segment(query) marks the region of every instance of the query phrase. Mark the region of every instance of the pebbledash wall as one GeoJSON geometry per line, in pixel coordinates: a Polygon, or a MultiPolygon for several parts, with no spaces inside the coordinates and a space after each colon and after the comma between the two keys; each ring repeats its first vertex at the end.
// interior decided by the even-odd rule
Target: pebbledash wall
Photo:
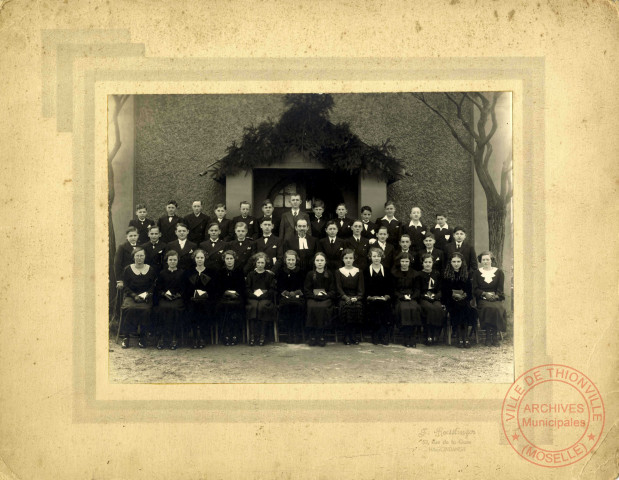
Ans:
{"type": "MultiPolygon", "coordinates": [[[[179,203],[179,215],[191,212],[190,205],[194,199],[202,199],[206,213],[211,214],[216,203],[225,201],[225,187],[206,176],[198,176],[208,165],[225,156],[228,145],[241,140],[244,127],[257,124],[268,119],[277,121],[285,109],[282,95],[135,95],[135,135],[133,203],[148,204],[150,218],[156,218],[163,214],[167,200],[174,199],[179,203]]],[[[334,94],[334,107],[330,116],[332,123],[347,122],[353,132],[368,144],[380,144],[388,139],[397,148],[395,155],[403,160],[411,176],[390,185],[386,195],[397,203],[396,218],[407,219],[411,206],[416,205],[422,208],[424,222],[433,225],[435,212],[446,212],[450,225],[461,224],[473,234],[473,170],[471,161],[439,118],[409,93],[373,94],[334,94]]],[[[229,217],[236,214],[239,205],[228,205],[229,217]]],[[[441,94],[431,94],[438,103],[443,101],[441,94]]],[[[383,217],[383,212],[375,212],[375,217],[383,217]]],[[[259,215],[259,205],[255,205],[255,213],[259,215]]],[[[353,218],[359,212],[349,212],[353,218]]]]}

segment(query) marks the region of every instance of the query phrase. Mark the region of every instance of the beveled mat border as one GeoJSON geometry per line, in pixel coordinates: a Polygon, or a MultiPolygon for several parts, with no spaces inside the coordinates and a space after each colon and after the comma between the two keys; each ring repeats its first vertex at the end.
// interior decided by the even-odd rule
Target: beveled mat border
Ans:
{"type": "MultiPolygon", "coordinates": [[[[544,243],[544,62],[543,58],[383,59],[155,59],[140,58],[138,62],[151,69],[106,70],[94,69],[84,72],[85,83],[83,93],[84,110],[82,138],[74,138],[74,223],[81,228],[74,229],[74,337],[73,348],[74,376],[73,417],[76,422],[151,421],[192,422],[283,422],[295,421],[320,422],[427,421],[448,419],[447,411],[459,414],[451,420],[459,420],[493,422],[498,421],[491,413],[499,411],[502,399],[497,398],[480,400],[463,399],[359,400],[294,400],[276,401],[252,399],[228,401],[163,401],[159,400],[111,401],[96,400],[95,363],[95,292],[84,280],[85,266],[92,265],[94,233],[95,84],[102,81],[166,82],[237,81],[245,76],[252,81],[305,80],[390,80],[412,80],[435,81],[469,79],[478,80],[501,78],[521,79],[523,86],[523,181],[519,195],[526,213],[519,231],[523,236],[524,255],[532,265],[544,265],[545,254],[544,243]]],[[[545,275],[543,267],[537,271],[524,269],[520,283],[525,298],[522,331],[535,332],[536,345],[525,344],[524,369],[546,361],[545,275]]]]}

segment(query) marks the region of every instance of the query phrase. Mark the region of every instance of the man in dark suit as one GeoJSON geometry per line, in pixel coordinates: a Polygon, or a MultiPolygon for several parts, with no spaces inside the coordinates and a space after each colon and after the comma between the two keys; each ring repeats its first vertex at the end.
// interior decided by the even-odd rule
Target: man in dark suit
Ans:
{"type": "Polygon", "coordinates": [[[300,211],[301,199],[300,194],[292,194],[290,200],[292,206],[290,211],[283,214],[280,223],[279,237],[284,241],[295,236],[296,230],[296,222],[301,219],[305,219],[309,229],[310,219],[308,213],[300,211]]]}
{"type": "Polygon", "coordinates": [[[231,227],[231,220],[226,217],[226,206],[222,203],[218,203],[214,209],[215,217],[213,220],[213,223],[217,223],[220,229],[220,237],[225,243],[233,238],[229,236],[231,229],[233,232],[233,227],[231,227]]]}
{"type": "Polygon", "coordinates": [[[123,288],[123,270],[129,265],[133,264],[133,251],[137,244],[139,233],[136,227],[130,226],[126,231],[126,235],[127,241],[120,245],[117,249],[114,260],[114,272],[117,284],[117,288],[123,288]]]}
{"type": "Polygon", "coordinates": [[[244,223],[247,227],[247,238],[253,239],[255,235],[259,230],[257,223],[257,219],[249,214],[251,207],[251,203],[243,200],[240,204],[240,209],[241,215],[234,217],[231,221],[230,229],[229,234],[229,238],[233,239],[235,235],[236,225],[240,222],[244,223]]]}
{"type": "Polygon", "coordinates": [[[235,239],[230,241],[226,245],[225,250],[233,250],[237,255],[236,265],[246,274],[253,268],[252,262],[250,260],[252,256],[256,253],[256,245],[253,239],[247,238],[247,229],[245,223],[240,222],[235,229],[235,239]]]}
{"type": "Polygon", "coordinates": [[[466,240],[466,232],[463,227],[458,226],[454,228],[453,242],[447,244],[446,252],[445,253],[447,258],[449,258],[453,252],[459,252],[463,256],[470,273],[478,269],[477,256],[473,246],[466,240]]]}
{"type": "Polygon", "coordinates": [[[149,241],[140,246],[145,249],[146,255],[145,263],[154,268],[157,274],[161,271],[166,245],[161,239],[161,234],[158,226],[154,225],[149,228],[148,235],[149,241]]]}
{"type": "Polygon", "coordinates": [[[313,214],[310,218],[311,224],[311,235],[317,239],[325,238],[326,234],[325,229],[328,219],[324,214],[324,202],[318,199],[314,201],[312,208],[313,214]]]}
{"type": "Polygon", "coordinates": [[[345,241],[337,236],[338,229],[335,220],[330,220],[327,224],[326,229],[327,237],[324,238],[318,241],[317,251],[325,254],[327,262],[327,269],[334,271],[342,266],[342,254],[345,247],[345,241]]]}
{"type": "Polygon", "coordinates": [[[273,228],[272,229],[272,234],[278,237],[279,227],[279,221],[273,216],[273,212],[274,208],[272,202],[268,199],[263,202],[262,208],[263,216],[257,219],[257,228],[253,238],[257,239],[262,236],[262,232],[260,231],[260,227],[264,219],[268,219],[272,221],[273,228]]]}
{"type": "Polygon", "coordinates": [[[205,262],[205,266],[209,272],[213,273],[217,272],[224,267],[224,263],[223,254],[227,243],[221,238],[221,230],[217,222],[214,222],[209,225],[208,231],[207,229],[208,238],[199,244],[199,248],[205,251],[206,255],[205,262]]]}
{"type": "Polygon", "coordinates": [[[210,218],[202,212],[202,204],[200,200],[197,200],[192,203],[192,208],[193,212],[184,217],[184,222],[187,226],[189,231],[187,239],[198,245],[204,240],[207,227],[210,222],[210,218]]]}
{"type": "Polygon", "coordinates": [[[313,268],[312,260],[317,250],[317,240],[313,237],[307,235],[309,228],[308,221],[302,218],[297,221],[296,230],[296,235],[285,240],[284,245],[284,255],[287,250],[292,250],[296,251],[300,258],[299,266],[302,272],[306,273],[313,268]]]}
{"type": "Polygon", "coordinates": [[[138,240],[138,244],[142,244],[148,242],[148,231],[151,226],[155,224],[153,220],[146,218],[147,212],[147,207],[143,204],[137,204],[136,207],[136,218],[129,221],[129,226],[137,227],[139,236],[138,240]]]}
{"type": "Polygon", "coordinates": [[[363,225],[362,233],[361,233],[363,237],[369,239],[376,238],[376,227],[375,223],[371,221],[372,211],[371,207],[367,206],[363,206],[361,209],[361,218],[363,225]]]}
{"type": "Polygon", "coordinates": [[[411,268],[418,262],[417,256],[417,252],[413,249],[412,245],[412,241],[410,236],[408,233],[404,233],[400,238],[398,248],[394,250],[393,256],[394,260],[400,253],[408,253],[412,259],[411,264],[411,268]]]}
{"type": "Polygon", "coordinates": [[[361,220],[355,220],[352,225],[352,236],[345,241],[346,245],[345,247],[353,250],[355,254],[355,259],[353,265],[363,271],[368,265],[368,254],[370,246],[368,239],[362,236],[363,224],[361,220]]]}
{"type": "Polygon", "coordinates": [[[394,252],[395,250],[392,244],[388,243],[389,232],[387,226],[379,226],[377,232],[377,237],[375,243],[370,243],[370,248],[377,247],[381,248],[384,253],[384,257],[382,263],[385,268],[388,272],[390,271],[395,257],[394,252]]]}
{"type": "Polygon", "coordinates": [[[178,267],[179,269],[188,270],[192,268],[193,264],[192,254],[197,247],[197,245],[187,239],[188,233],[188,228],[184,223],[180,222],[176,226],[176,233],[177,239],[167,244],[165,251],[166,252],[173,250],[177,252],[179,256],[178,267]]]}
{"type": "Polygon", "coordinates": [[[157,222],[161,235],[161,240],[165,243],[173,242],[176,238],[176,224],[180,222],[181,218],[175,214],[178,206],[176,200],[170,200],[166,206],[166,210],[167,214],[159,218],[157,222]]]}
{"type": "Polygon", "coordinates": [[[346,240],[352,236],[352,228],[353,220],[347,217],[347,209],[344,203],[340,203],[336,209],[336,213],[337,217],[335,220],[337,228],[338,228],[337,237],[346,240]]]}
{"type": "Polygon", "coordinates": [[[263,233],[262,237],[256,239],[256,252],[262,252],[266,253],[272,264],[271,270],[275,272],[280,268],[283,257],[283,243],[281,239],[272,234],[273,224],[272,220],[267,218],[263,218],[259,227],[262,229],[263,233]]]}
{"type": "Polygon", "coordinates": [[[421,271],[423,267],[422,266],[422,256],[427,253],[432,255],[434,262],[433,266],[433,270],[437,271],[442,272],[444,268],[444,252],[441,250],[434,247],[435,243],[435,239],[433,233],[427,233],[424,240],[424,244],[425,248],[417,252],[417,261],[416,270],[421,271]]]}
{"type": "Polygon", "coordinates": [[[437,224],[429,230],[434,234],[435,239],[437,248],[445,252],[448,243],[451,243],[453,240],[453,231],[446,222],[447,218],[444,214],[440,213],[436,215],[437,224]]]}

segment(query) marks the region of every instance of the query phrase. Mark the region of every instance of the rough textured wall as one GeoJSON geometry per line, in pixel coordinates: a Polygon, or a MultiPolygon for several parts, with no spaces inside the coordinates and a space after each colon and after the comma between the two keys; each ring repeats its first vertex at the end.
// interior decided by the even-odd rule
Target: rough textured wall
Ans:
{"type": "MultiPolygon", "coordinates": [[[[209,164],[224,156],[228,145],[241,139],[243,127],[259,123],[268,118],[278,119],[284,109],[281,95],[143,95],[136,98],[136,201],[146,201],[153,216],[161,215],[168,200],[174,197],[179,203],[181,214],[189,213],[192,199],[202,199],[206,210],[211,212],[215,203],[225,201],[224,187],[206,177],[197,176],[209,164]]],[[[459,224],[472,228],[472,189],[473,173],[470,160],[439,118],[410,94],[356,94],[334,95],[335,105],[331,117],[332,122],[348,122],[355,133],[368,144],[380,144],[388,138],[397,149],[396,155],[405,161],[407,171],[415,175],[390,185],[388,195],[396,201],[398,219],[407,218],[412,204],[422,207],[424,222],[433,223],[435,211],[446,211],[451,225],[459,224]]],[[[430,95],[438,101],[442,102],[442,95],[430,95]]]]}

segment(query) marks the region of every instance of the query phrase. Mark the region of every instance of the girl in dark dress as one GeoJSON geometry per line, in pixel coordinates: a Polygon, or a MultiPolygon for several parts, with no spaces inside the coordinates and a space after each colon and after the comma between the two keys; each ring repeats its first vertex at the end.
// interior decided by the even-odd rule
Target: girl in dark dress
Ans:
{"type": "Polygon", "coordinates": [[[149,320],[153,302],[153,296],[156,277],[155,269],[144,263],[146,256],[143,247],[135,247],[133,254],[134,263],[125,267],[122,275],[124,296],[121,308],[122,318],[120,329],[120,334],[123,338],[122,343],[122,348],[130,348],[130,334],[136,334],[139,326],[140,332],[139,347],[143,349],[146,345],[144,337],[149,320]]]}
{"type": "Polygon", "coordinates": [[[389,330],[392,324],[391,302],[393,295],[393,280],[390,274],[385,267],[381,263],[385,254],[381,248],[374,247],[370,249],[369,256],[371,263],[364,273],[364,282],[366,298],[366,313],[369,324],[373,326],[372,342],[375,346],[379,343],[385,345],[389,344],[388,338],[389,330]]]}
{"type": "Polygon", "coordinates": [[[401,326],[404,337],[404,347],[416,347],[417,339],[422,323],[421,317],[422,311],[418,303],[420,292],[419,294],[418,284],[415,280],[416,274],[412,267],[413,258],[410,254],[402,252],[396,256],[394,268],[392,270],[392,274],[394,278],[394,291],[396,300],[395,311],[397,322],[401,326]]]}
{"type": "Polygon", "coordinates": [[[307,302],[306,327],[308,327],[310,336],[309,345],[312,346],[318,345],[323,347],[327,344],[324,338],[324,327],[331,325],[332,307],[332,301],[335,296],[335,283],[333,274],[329,272],[326,268],[327,259],[324,253],[319,252],[314,255],[313,262],[314,266],[313,270],[307,273],[304,284],[304,292],[307,302]]]}
{"type": "Polygon", "coordinates": [[[259,252],[253,256],[254,269],[248,273],[246,280],[246,288],[247,304],[246,308],[247,316],[250,322],[250,332],[249,345],[253,347],[259,334],[258,344],[263,347],[265,340],[266,326],[274,321],[275,315],[275,303],[276,285],[275,276],[271,271],[267,271],[266,267],[269,260],[267,256],[264,252],[259,252]]]}
{"type": "Polygon", "coordinates": [[[506,331],[506,311],[503,304],[504,296],[504,273],[496,267],[492,267],[493,253],[486,251],[477,256],[482,268],[473,272],[472,279],[472,283],[473,293],[477,301],[477,308],[481,327],[486,329],[487,333],[486,338],[486,346],[499,346],[498,331],[506,331]]]}
{"type": "Polygon", "coordinates": [[[303,292],[304,277],[298,265],[300,261],[299,256],[296,251],[292,250],[285,251],[285,258],[284,267],[279,270],[276,276],[276,281],[279,305],[279,318],[282,324],[286,325],[288,336],[288,343],[298,344],[302,336],[302,322],[305,305],[305,299],[303,292]]]}
{"type": "Polygon", "coordinates": [[[223,253],[224,263],[224,267],[219,273],[217,277],[217,284],[219,288],[219,301],[217,305],[216,312],[222,328],[223,339],[225,346],[236,345],[240,336],[241,328],[245,318],[245,293],[246,289],[245,280],[242,270],[236,267],[237,254],[232,250],[228,250],[223,253]]]}
{"type": "Polygon", "coordinates": [[[457,330],[459,339],[458,348],[470,348],[470,343],[468,339],[468,328],[471,322],[470,302],[472,298],[472,291],[471,282],[467,265],[462,254],[455,252],[450,255],[442,283],[442,299],[449,313],[452,326],[457,330]]]}
{"type": "Polygon", "coordinates": [[[188,304],[191,316],[193,340],[193,348],[204,348],[205,344],[203,336],[208,329],[214,324],[213,320],[214,318],[216,294],[217,283],[206,268],[205,263],[206,255],[203,249],[196,249],[192,256],[195,266],[187,272],[188,288],[188,295],[189,299],[188,304]]]}
{"type": "Polygon", "coordinates": [[[441,297],[441,281],[439,272],[433,269],[433,256],[426,253],[421,256],[422,268],[417,277],[418,287],[420,294],[420,299],[419,303],[425,318],[426,328],[427,345],[431,345],[438,341],[438,335],[442,327],[445,313],[442,305],[440,301],[441,297]]]}
{"type": "Polygon", "coordinates": [[[186,281],[185,272],[177,267],[179,260],[179,256],[176,251],[170,250],[165,255],[164,260],[168,267],[160,272],[157,282],[157,289],[159,301],[158,310],[160,333],[157,349],[163,349],[165,344],[169,344],[170,350],[174,350],[178,347],[177,336],[180,328],[182,328],[182,316],[185,310],[184,298],[186,294],[186,281]]]}
{"type": "Polygon", "coordinates": [[[345,345],[355,344],[359,344],[359,340],[356,333],[362,324],[363,314],[362,300],[364,295],[364,278],[362,273],[359,268],[353,266],[355,255],[353,249],[345,249],[342,255],[342,259],[344,266],[335,271],[336,288],[339,299],[339,315],[340,321],[344,326],[345,332],[344,341],[345,345]]]}

